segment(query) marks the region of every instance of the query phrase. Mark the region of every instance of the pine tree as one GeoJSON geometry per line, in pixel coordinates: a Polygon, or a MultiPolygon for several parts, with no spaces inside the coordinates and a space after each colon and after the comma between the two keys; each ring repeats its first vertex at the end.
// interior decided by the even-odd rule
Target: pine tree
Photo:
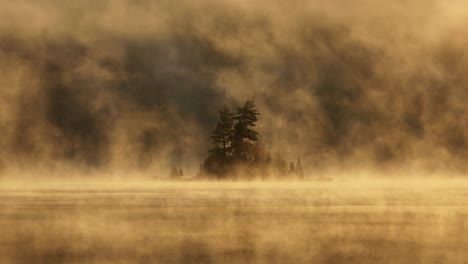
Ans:
{"type": "Polygon", "coordinates": [[[171,178],[175,178],[178,177],[178,171],[176,166],[174,165],[173,164],[170,175],[171,178]]]}
{"type": "Polygon", "coordinates": [[[274,160],[274,165],[276,172],[276,177],[283,178],[284,178],[287,176],[288,170],[288,166],[287,162],[284,158],[280,153],[277,153],[274,160]]]}
{"type": "Polygon", "coordinates": [[[296,171],[298,176],[302,179],[304,178],[304,173],[302,165],[300,158],[297,159],[296,167],[296,171]]]}
{"type": "Polygon", "coordinates": [[[226,106],[223,107],[225,108],[219,111],[219,120],[210,138],[213,145],[212,149],[209,150],[209,154],[207,158],[204,162],[201,169],[201,173],[206,175],[215,176],[219,178],[223,177],[229,173],[232,153],[232,143],[234,122],[233,115],[230,109],[226,106]]]}
{"type": "Polygon", "coordinates": [[[244,143],[245,140],[254,141],[254,142],[258,140],[258,133],[252,128],[256,126],[257,117],[259,114],[255,106],[254,101],[247,101],[243,107],[237,107],[237,114],[233,117],[236,122],[234,126],[234,132],[232,140],[233,154],[236,159],[246,160],[248,156],[248,150],[244,143]]]}
{"type": "Polygon", "coordinates": [[[294,164],[291,160],[289,167],[289,174],[292,175],[296,174],[296,169],[294,164]]]}
{"type": "Polygon", "coordinates": [[[230,109],[225,105],[223,110],[219,111],[219,120],[213,133],[211,137],[212,144],[214,145],[210,152],[214,155],[218,155],[224,158],[228,158],[232,153],[232,147],[231,141],[233,137],[233,126],[234,124],[233,115],[230,109]]]}

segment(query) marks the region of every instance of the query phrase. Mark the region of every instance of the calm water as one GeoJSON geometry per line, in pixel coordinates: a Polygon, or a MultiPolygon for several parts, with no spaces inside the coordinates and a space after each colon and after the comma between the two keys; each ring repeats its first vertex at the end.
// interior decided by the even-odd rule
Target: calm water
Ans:
{"type": "Polygon", "coordinates": [[[32,189],[4,188],[0,192],[0,263],[468,263],[468,189],[461,186],[433,186],[429,188],[375,186],[371,187],[349,186],[336,186],[332,183],[312,184],[239,185],[227,184],[172,185],[126,188],[42,188],[32,189]]]}

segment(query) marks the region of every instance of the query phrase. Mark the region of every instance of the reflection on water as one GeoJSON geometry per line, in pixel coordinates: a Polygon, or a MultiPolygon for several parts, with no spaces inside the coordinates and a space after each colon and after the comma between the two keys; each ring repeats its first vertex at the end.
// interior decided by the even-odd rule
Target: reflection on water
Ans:
{"type": "Polygon", "coordinates": [[[209,184],[193,188],[174,185],[157,188],[142,188],[18,189],[3,189],[0,193],[0,263],[465,263],[468,259],[468,189],[452,187],[410,188],[382,187],[362,188],[356,187],[336,188],[323,184],[318,187],[309,182],[307,186],[280,185],[260,188],[225,184],[209,184]]]}

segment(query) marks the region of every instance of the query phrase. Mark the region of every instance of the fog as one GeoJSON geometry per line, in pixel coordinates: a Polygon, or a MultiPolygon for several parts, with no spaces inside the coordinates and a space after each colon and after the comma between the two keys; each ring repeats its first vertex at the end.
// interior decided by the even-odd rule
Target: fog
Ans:
{"type": "Polygon", "coordinates": [[[0,261],[5,263],[257,263],[466,263],[467,180],[447,180],[441,181],[402,180],[398,181],[385,180],[330,182],[283,182],[229,183],[225,182],[141,183],[135,182],[122,184],[105,182],[87,185],[71,183],[9,186],[0,185],[0,261]]]}
{"type": "Polygon", "coordinates": [[[290,0],[177,0],[82,0],[0,1],[0,263],[412,263],[466,263],[467,228],[468,91],[468,3],[460,0],[399,0],[389,1],[355,0],[304,1],[290,0]],[[272,157],[283,156],[283,167],[267,162],[256,168],[220,161],[228,169],[225,180],[192,179],[210,150],[210,133],[215,129],[219,108],[241,106],[246,100],[254,100],[260,115],[256,128],[263,144],[272,157]],[[184,176],[177,181],[169,179],[173,166],[179,177],[183,168],[184,176]],[[257,175],[253,172],[274,174],[286,170],[288,175],[257,175]]]}
{"type": "Polygon", "coordinates": [[[258,129],[269,151],[280,152],[288,159],[302,157],[307,171],[362,169],[385,171],[446,171],[460,173],[465,172],[468,149],[467,120],[468,78],[464,70],[468,66],[466,28],[468,20],[465,1],[396,1],[344,0],[320,1],[249,1],[237,0],[215,1],[151,1],[141,0],[89,1],[19,0],[0,2],[0,156],[2,175],[60,171],[139,173],[156,177],[176,162],[193,175],[207,154],[210,133],[216,124],[217,110],[223,106],[239,104],[249,99],[255,100],[261,113],[258,129]]]}

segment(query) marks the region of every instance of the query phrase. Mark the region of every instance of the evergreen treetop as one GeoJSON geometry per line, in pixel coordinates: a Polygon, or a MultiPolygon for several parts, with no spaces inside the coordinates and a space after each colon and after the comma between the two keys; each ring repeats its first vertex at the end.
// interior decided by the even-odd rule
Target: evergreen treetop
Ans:
{"type": "Polygon", "coordinates": [[[235,135],[235,139],[240,140],[244,139],[248,139],[255,142],[258,138],[258,132],[252,129],[257,124],[255,124],[258,120],[257,115],[258,117],[259,113],[256,109],[255,102],[250,100],[246,102],[243,107],[237,107],[237,114],[233,117],[237,122],[234,128],[235,135]]]}
{"type": "MultiPolygon", "coordinates": [[[[209,151],[209,155],[201,165],[199,175],[215,177],[218,179],[225,179],[229,177],[236,177],[249,178],[258,176],[283,178],[290,177],[304,177],[303,167],[299,158],[296,163],[290,162],[289,164],[279,153],[273,160],[270,154],[266,151],[258,132],[254,130],[259,114],[256,108],[254,101],[248,101],[241,107],[237,107],[235,115],[226,105],[219,113],[219,120],[210,138],[213,146],[209,151]]],[[[183,175],[180,171],[178,174],[183,175]]]]}
{"type": "Polygon", "coordinates": [[[213,132],[211,137],[212,144],[214,145],[210,152],[213,153],[217,153],[223,156],[223,157],[227,157],[231,155],[232,147],[231,140],[234,134],[233,126],[234,126],[233,114],[230,109],[225,105],[224,108],[219,111],[219,120],[214,131],[213,132]]]}

